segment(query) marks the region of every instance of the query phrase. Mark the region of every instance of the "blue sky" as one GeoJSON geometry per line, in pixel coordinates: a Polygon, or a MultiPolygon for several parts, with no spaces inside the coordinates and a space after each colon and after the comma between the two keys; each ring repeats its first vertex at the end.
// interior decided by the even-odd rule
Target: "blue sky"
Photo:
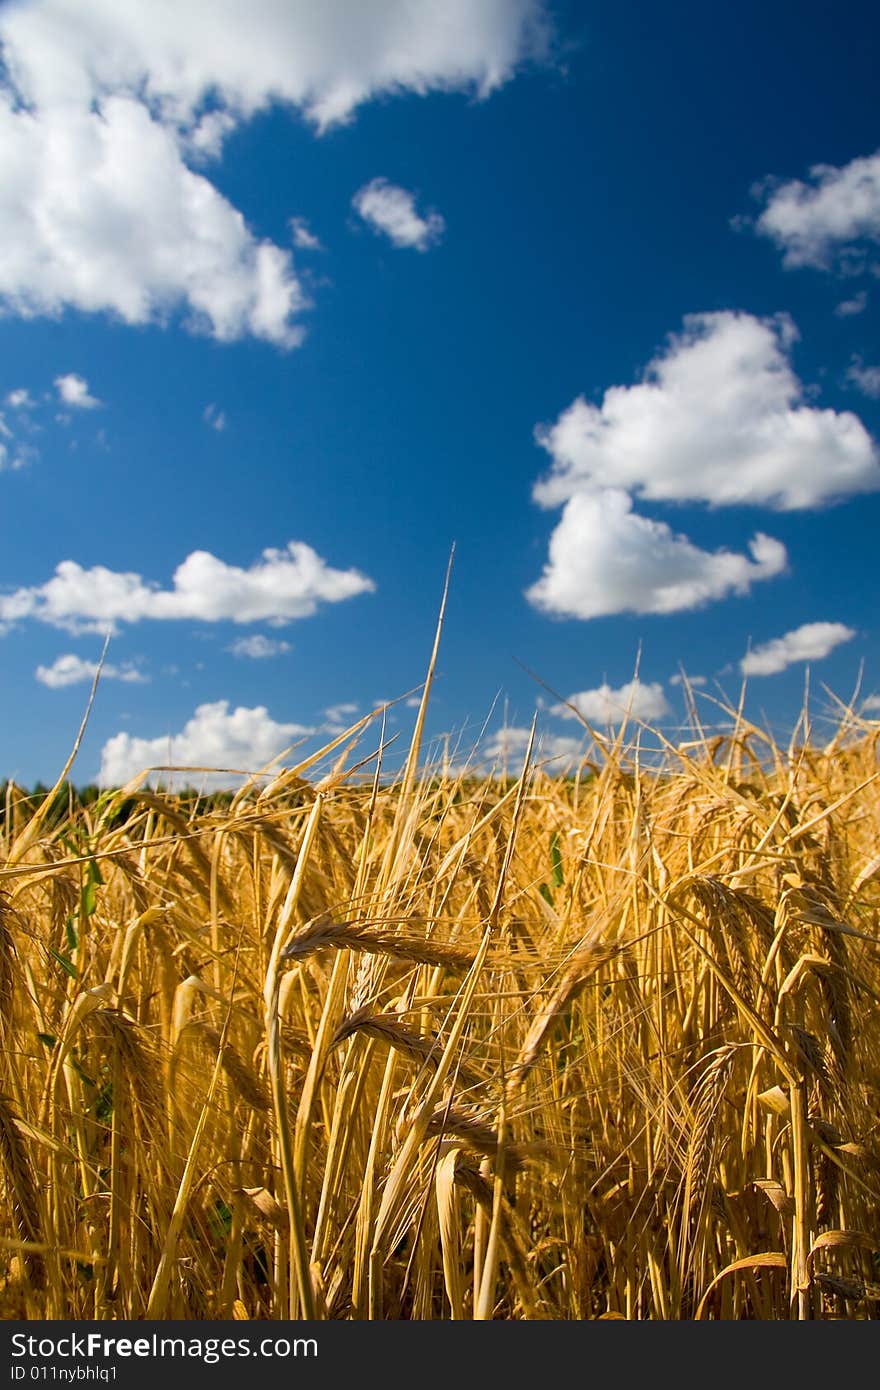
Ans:
{"type": "MultiPolygon", "coordinates": [[[[784,734],[800,713],[807,670],[819,730],[830,690],[848,700],[861,670],[860,709],[880,718],[874,539],[880,517],[880,133],[876,97],[879,21],[868,4],[744,3],[736,7],[496,0],[331,0],[154,0],[11,0],[0,8],[3,65],[0,95],[0,414],[3,537],[0,572],[5,714],[0,734],[0,777],[53,781],[72,746],[107,630],[110,649],[73,780],[119,782],[156,761],[257,768],[295,740],[310,749],[381,701],[402,696],[423,680],[450,546],[457,547],[429,731],[470,751],[488,716],[484,756],[520,749],[538,700],[544,755],[571,753],[583,731],[561,697],[602,729],[626,704],[676,737],[685,710],[678,671],[692,675],[707,724],[721,718],[710,696],[737,696],[745,672],[749,716],[784,734]]],[[[390,713],[405,734],[415,711],[403,700],[390,713]]]]}

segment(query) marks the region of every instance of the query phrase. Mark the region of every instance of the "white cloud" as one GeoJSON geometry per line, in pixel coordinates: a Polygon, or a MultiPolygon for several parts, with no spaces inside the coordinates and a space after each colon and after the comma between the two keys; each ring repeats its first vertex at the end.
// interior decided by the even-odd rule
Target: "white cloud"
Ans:
{"type": "Polygon", "coordinates": [[[880,397],[880,366],[864,365],[861,359],[856,354],[853,358],[846,374],[846,380],[865,395],[874,398],[880,397]]]}
{"type": "Polygon", "coordinates": [[[834,312],[836,316],[845,318],[861,314],[867,308],[868,296],[867,291],[862,290],[851,298],[840,302],[835,308],[834,312]]]}
{"type": "Polygon", "coordinates": [[[615,689],[604,683],[598,687],[570,695],[566,704],[552,705],[549,712],[565,719],[575,719],[575,709],[588,721],[596,724],[619,723],[625,714],[629,713],[634,718],[648,721],[662,718],[671,712],[665,697],[662,684],[658,682],[645,684],[636,679],[615,689]]]}
{"type": "Polygon", "coordinates": [[[0,214],[5,232],[0,250],[0,304],[21,316],[57,315],[66,308],[113,315],[130,324],[163,323],[182,310],[187,326],[224,342],[250,335],[287,349],[303,337],[299,319],[308,303],[289,251],[261,237],[204,174],[191,168],[218,156],[225,138],[241,122],[277,103],[303,113],[318,132],[351,119],[359,105],[381,95],[459,91],[485,96],[511,78],[519,63],[545,50],[548,30],[541,0],[448,0],[440,7],[401,0],[257,0],[246,7],[240,0],[88,0],[32,0],[0,9],[0,214]]]}
{"type": "Polygon", "coordinates": [[[758,233],[770,237],[783,252],[783,264],[789,268],[806,266],[830,270],[839,254],[856,251],[861,242],[880,242],[880,156],[879,152],[871,156],[854,159],[843,167],[820,164],[811,167],[808,182],[793,180],[785,182],[767,181],[758,192],[766,198],[766,207],[755,223],[758,233]]]}
{"type": "Polygon", "coordinates": [[[545,507],[563,506],[563,514],[551,537],[548,560],[541,579],[526,592],[532,603],[550,613],[587,618],[622,612],[669,613],[748,591],[753,583],[784,572],[787,556],[784,545],[759,531],[749,545],[750,557],[724,549],[707,552],[663,523],[633,511],[633,497],[654,501],[699,502],[715,506],[748,504],[786,510],[814,508],[851,495],[880,489],[880,450],[855,414],[805,405],[805,390],[791,367],[789,352],[798,332],[786,315],[763,321],[748,314],[724,311],[686,316],[682,333],[671,336],[664,350],[650,362],[641,383],[607,388],[600,406],[578,397],[551,426],[537,429],[536,438],[552,457],[551,471],[534,486],[534,498],[545,507]]]}
{"type": "Polygon", "coordinates": [[[385,234],[396,247],[425,251],[440,240],[445,228],[444,220],[438,213],[430,211],[423,217],[416,211],[414,195],[405,189],[391,183],[386,178],[375,178],[358,190],[352,200],[352,205],[362,218],[377,232],[385,234]]]}
{"type": "MultiPolygon", "coordinates": [[[[103,786],[119,786],[150,766],[167,765],[256,772],[301,737],[313,731],[297,723],[285,723],[273,721],[264,705],[252,708],[237,707],[230,712],[228,700],[200,705],[179,733],[147,738],[133,736],[126,732],[117,733],[103,745],[98,781],[103,786]]],[[[189,778],[178,773],[176,783],[218,788],[237,785],[239,779],[221,771],[213,776],[194,774],[189,778]]],[[[169,775],[156,774],[150,781],[169,781],[169,775]]]]}
{"type": "Polygon", "coordinates": [[[854,630],[840,623],[816,622],[803,625],[777,638],[753,648],[740,662],[740,668],[743,674],[755,676],[769,676],[785,670],[792,664],[826,658],[836,646],[852,639],[856,634],[854,630]]]}
{"type": "Polygon", "coordinates": [[[269,659],[286,653],[292,650],[291,644],[283,640],[271,639],[262,634],[258,633],[250,636],[237,639],[227,648],[231,653],[238,657],[256,660],[269,659]]]}
{"type": "Polygon", "coordinates": [[[791,367],[787,354],[797,331],[785,316],[763,321],[748,314],[726,311],[686,316],[682,334],[671,336],[666,349],[649,363],[643,382],[629,387],[609,387],[599,407],[580,397],[550,427],[537,430],[538,441],[552,457],[552,471],[533,489],[537,502],[555,507],[586,488],[621,488],[649,500],[701,501],[714,505],[750,504],[785,509],[813,507],[846,495],[880,489],[880,451],[856,415],[804,405],[804,389],[791,367]]]}
{"type": "Polygon", "coordinates": [[[869,696],[862,702],[861,709],[863,712],[867,712],[876,710],[880,711],[880,694],[874,694],[869,696]]]}
{"type": "Polygon", "coordinates": [[[333,724],[344,724],[344,721],[350,716],[356,715],[359,707],[356,703],[350,702],[342,702],[327,707],[323,712],[326,720],[333,724]]]}
{"type": "Polygon", "coordinates": [[[630,611],[640,613],[667,613],[696,608],[710,601],[748,592],[752,584],[783,573],[787,559],[785,547],[777,540],[758,532],[749,544],[752,558],[725,550],[709,552],[697,548],[686,536],[674,534],[667,524],[645,518],[633,512],[630,496],[617,488],[576,494],[566,503],[563,514],[550,539],[549,558],[541,578],[526,592],[531,603],[549,613],[586,619],[630,611]]]}
{"type": "Polygon", "coordinates": [[[203,411],[202,416],[204,422],[217,432],[222,432],[226,430],[227,421],[225,412],[217,407],[215,403],[209,403],[203,411]]]}
{"type": "Polygon", "coordinates": [[[39,457],[38,450],[32,445],[16,439],[7,424],[4,416],[0,413],[0,471],[8,469],[15,470],[23,468],[39,457]]]}
{"type": "Polygon", "coordinates": [[[116,96],[105,99],[100,112],[58,109],[26,114],[0,102],[0,213],[9,232],[0,249],[0,297],[9,311],[28,317],[59,314],[67,306],[86,312],[108,312],[129,324],[162,323],[180,306],[186,311],[188,326],[226,342],[250,333],[282,347],[294,346],[303,336],[292,320],[307,304],[287,253],[253,236],[242,217],[204,177],[183,164],[175,133],[153,120],[145,106],[130,98],[116,96]]]}
{"type": "Polygon", "coordinates": [[[0,623],[10,624],[29,618],[71,631],[103,631],[122,623],[144,620],[194,619],[205,622],[227,621],[246,623],[264,621],[280,624],[312,615],[320,603],[334,603],[374,589],[374,582],[357,570],[333,570],[308,544],[292,540],[284,550],[265,549],[260,560],[247,569],[225,563],[207,551],[194,551],[176,568],[172,588],[163,590],[132,572],[116,572],[99,565],[88,569],[69,559],[58,564],[54,576],[43,585],[21,588],[0,598],[0,623]]]}
{"type": "Polygon", "coordinates": [[[309,251],[319,251],[324,249],[320,240],[311,230],[306,219],[302,217],[294,217],[290,219],[291,234],[294,246],[299,249],[309,251]]]}
{"type": "Polygon", "coordinates": [[[0,31],[10,46],[15,83],[30,102],[79,102],[105,90],[142,90],[164,119],[187,131],[199,128],[208,94],[212,96],[212,119],[217,109],[237,118],[250,116],[276,102],[299,108],[319,130],[349,120],[358,106],[378,96],[437,91],[470,91],[484,97],[509,79],[520,62],[544,50],[548,34],[542,6],[533,0],[445,0],[442,7],[402,0],[321,0],[257,0],[246,6],[239,0],[154,0],[146,7],[137,0],[91,0],[87,6],[66,0],[35,0],[8,10],[0,31]]]}
{"type": "MultiPolygon", "coordinates": [[[[52,689],[61,688],[75,684],[92,681],[98,668],[98,662],[86,660],[72,653],[58,655],[50,667],[40,665],[36,668],[35,675],[38,681],[52,689]]],[[[143,683],[148,679],[131,663],[124,663],[120,666],[105,662],[101,670],[101,679],[117,680],[129,683],[143,683]]]]}
{"type": "MultiPolygon", "coordinates": [[[[479,761],[506,764],[508,774],[519,774],[531,734],[529,727],[507,726],[495,732],[481,748],[479,761]]],[[[584,755],[585,737],[557,736],[541,732],[536,738],[531,765],[552,763],[554,771],[562,771],[578,763],[584,755]]]]}
{"type": "MultiPolygon", "coordinates": [[[[706,677],[702,675],[692,675],[688,674],[686,678],[688,684],[695,688],[704,687],[707,683],[706,677]]],[[[673,686],[685,685],[685,678],[682,674],[678,672],[669,677],[669,684],[673,686]]]]}
{"type": "Polygon", "coordinates": [[[6,403],[10,408],[17,409],[30,409],[34,407],[35,403],[31,397],[27,388],[18,388],[9,392],[6,397],[6,403]]]}
{"type": "Polygon", "coordinates": [[[54,382],[60,399],[67,405],[76,409],[97,409],[101,404],[100,400],[90,394],[87,380],[73,372],[55,377],[54,382]]]}

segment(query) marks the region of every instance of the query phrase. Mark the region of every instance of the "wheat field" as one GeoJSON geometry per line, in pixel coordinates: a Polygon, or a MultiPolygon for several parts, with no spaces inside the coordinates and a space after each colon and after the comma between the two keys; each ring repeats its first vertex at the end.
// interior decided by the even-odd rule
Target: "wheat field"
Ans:
{"type": "Polygon", "coordinates": [[[733,710],[728,732],[709,736],[693,712],[691,736],[646,765],[639,728],[594,735],[576,776],[556,774],[532,750],[506,780],[422,758],[423,701],[408,757],[393,777],[383,768],[381,714],[363,720],[315,758],[216,798],[151,790],[144,778],[85,804],[61,786],[38,801],[8,785],[2,825],[0,1175],[0,1317],[96,1319],[874,1319],[880,1302],[880,1049],[878,728],[845,709],[831,738],[817,742],[806,722],[784,748],[733,710]]]}

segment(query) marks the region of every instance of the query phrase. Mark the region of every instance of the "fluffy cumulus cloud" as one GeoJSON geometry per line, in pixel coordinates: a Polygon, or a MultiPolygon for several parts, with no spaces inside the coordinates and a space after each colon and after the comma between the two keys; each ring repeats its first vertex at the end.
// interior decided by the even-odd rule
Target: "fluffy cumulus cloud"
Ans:
{"type": "Polygon", "coordinates": [[[206,551],[194,551],[176,568],[172,588],[164,589],[146,581],[138,573],[113,571],[103,566],[84,567],[70,559],[59,564],[53,577],[42,585],[22,588],[0,597],[0,625],[31,619],[73,632],[114,630],[118,624],[144,620],[192,619],[204,622],[230,621],[241,624],[265,621],[276,625],[312,615],[321,603],[335,603],[375,589],[372,581],[357,570],[334,570],[307,544],[291,540],[285,549],[265,549],[260,560],[248,568],[230,565],[206,551]]]}
{"type": "MultiPolygon", "coordinates": [[[[190,776],[177,773],[174,784],[213,788],[236,786],[241,779],[234,774],[259,771],[298,740],[313,731],[299,724],[274,721],[264,706],[230,708],[227,699],[199,706],[180,732],[151,738],[136,737],[121,731],[103,745],[98,781],[103,786],[120,786],[146,769],[165,766],[217,770],[210,773],[194,771],[190,776]]],[[[169,783],[170,775],[158,772],[149,781],[169,783]]]]}
{"type": "Polygon", "coordinates": [[[379,95],[457,90],[485,96],[510,78],[520,62],[543,51],[549,33],[542,0],[450,0],[442,6],[414,5],[408,0],[321,0],[260,0],[246,7],[237,0],[152,0],[147,6],[138,0],[23,0],[0,9],[0,212],[5,232],[0,250],[0,304],[20,315],[57,314],[66,308],[111,314],[128,323],[162,322],[181,310],[188,326],[224,341],[251,335],[287,349],[302,339],[300,317],[308,303],[289,251],[258,235],[203,172],[235,126],[276,102],[302,112],[318,132],[351,119],[359,105],[379,95]]]}
{"type": "Polygon", "coordinates": [[[724,549],[711,552],[698,548],[686,536],[675,534],[667,524],[634,513],[631,496],[617,488],[575,494],[564,506],[563,514],[550,539],[549,558],[540,579],[526,591],[529,601],[549,614],[587,619],[626,612],[665,614],[695,608],[733,594],[746,594],[754,583],[782,573],[788,561],[784,545],[759,531],[750,543],[751,557],[724,549]]]}
{"type": "Polygon", "coordinates": [[[842,167],[819,164],[810,169],[808,180],[767,181],[755,191],[767,204],[755,223],[757,232],[772,239],[783,253],[783,264],[789,268],[808,266],[819,269],[831,269],[843,256],[843,264],[859,266],[859,249],[867,244],[880,242],[880,151],[870,156],[856,158],[842,167]]]}
{"type": "Polygon", "coordinates": [[[837,646],[852,639],[856,634],[854,630],[840,623],[824,622],[807,623],[779,637],[753,648],[740,662],[740,668],[744,675],[759,676],[769,676],[783,671],[793,664],[824,659],[837,646]]]}
{"type": "Polygon", "coordinates": [[[797,334],[793,324],[785,316],[766,321],[744,313],[725,311],[687,316],[683,328],[649,364],[642,383],[608,388],[600,406],[578,397],[551,426],[538,429],[537,438],[553,460],[550,473],[536,484],[535,497],[543,506],[555,506],[587,488],[622,488],[646,500],[698,501],[714,505],[749,504],[784,509],[812,508],[837,498],[880,488],[880,450],[856,415],[805,404],[803,387],[791,366],[788,352],[797,334]]]}
{"type": "Polygon", "coordinates": [[[791,366],[790,353],[798,331],[786,315],[763,320],[746,313],[722,311],[688,316],[635,385],[609,387],[598,405],[579,397],[552,424],[536,429],[536,438],[552,459],[550,470],[535,483],[534,498],[543,507],[564,507],[551,539],[542,577],[526,591],[530,602],[549,613],[586,619],[623,612],[670,614],[748,591],[753,584],[784,572],[787,561],[784,545],[759,530],[750,542],[748,555],[725,548],[708,552],[664,523],[634,510],[634,501],[758,506],[780,510],[816,508],[847,497],[880,489],[880,449],[855,413],[816,408],[791,366]]]}
{"type": "MultiPolygon", "coordinates": [[[[39,665],[35,672],[36,680],[52,689],[62,688],[76,684],[93,681],[99,665],[98,661],[90,661],[71,653],[67,653],[58,656],[50,666],[39,665]]],[[[147,679],[132,662],[116,665],[105,662],[101,669],[101,679],[117,680],[128,683],[143,683],[147,679]]]]}
{"type": "Polygon", "coordinates": [[[861,705],[861,710],[867,713],[871,713],[875,711],[880,711],[880,694],[873,694],[864,699],[861,705]]]}
{"type": "Polygon", "coordinates": [[[166,121],[188,132],[198,129],[210,93],[212,117],[219,111],[234,119],[248,117],[276,102],[300,108],[318,130],[350,119],[358,106],[382,94],[457,90],[486,95],[509,79],[518,63],[544,49],[549,35],[543,6],[532,0],[446,0],[442,7],[403,0],[323,0],[319,6],[311,0],[189,0],[184,7],[171,0],[154,0],[146,7],[137,0],[31,0],[10,9],[2,30],[10,45],[17,83],[32,101],[79,100],[106,89],[141,90],[166,121]]]}
{"type": "Polygon", "coordinates": [[[302,332],[293,320],[306,303],[288,253],[251,233],[240,213],[205,178],[185,165],[175,132],[158,122],[141,102],[125,95],[104,98],[100,110],[53,108],[31,112],[0,101],[0,210],[8,232],[0,249],[0,296],[7,310],[25,316],[56,315],[68,306],[86,312],[107,312],[132,325],[164,321],[173,310],[183,307],[188,325],[224,342],[250,334],[287,348],[298,343],[302,332]]]}
{"type": "Polygon", "coordinates": [[[423,216],[418,213],[414,195],[406,189],[391,183],[385,178],[377,177],[359,189],[352,199],[352,205],[361,217],[373,230],[386,236],[397,248],[410,248],[424,252],[440,240],[445,229],[444,219],[436,211],[429,211],[423,216]]]}
{"type": "Polygon", "coordinates": [[[54,383],[60,400],[66,405],[74,409],[83,409],[88,410],[98,408],[101,404],[100,400],[90,393],[87,380],[75,373],[68,373],[55,378],[54,383]]]}
{"type": "Polygon", "coordinates": [[[574,719],[579,714],[590,723],[600,724],[619,723],[625,715],[648,721],[662,718],[671,712],[661,682],[643,683],[636,679],[615,689],[604,683],[598,687],[571,694],[566,703],[551,706],[550,713],[566,719],[574,719]]]}
{"type": "Polygon", "coordinates": [[[237,657],[255,660],[261,660],[270,659],[287,653],[292,649],[291,644],[281,639],[272,639],[260,633],[240,638],[230,645],[228,650],[237,657]]]}

